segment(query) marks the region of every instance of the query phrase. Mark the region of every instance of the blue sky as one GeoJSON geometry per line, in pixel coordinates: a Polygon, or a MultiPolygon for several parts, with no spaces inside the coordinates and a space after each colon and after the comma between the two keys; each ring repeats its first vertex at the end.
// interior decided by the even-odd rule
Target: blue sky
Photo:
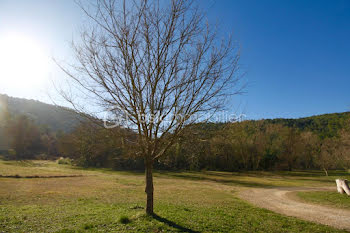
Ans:
{"type": "Polygon", "coordinates": [[[219,20],[225,25],[225,29],[233,30],[242,47],[242,66],[247,72],[246,78],[249,82],[246,95],[242,97],[242,104],[248,117],[257,118],[286,117],[298,117],[324,113],[348,111],[350,107],[350,1],[299,1],[277,0],[259,1],[245,0],[237,1],[217,1],[209,11],[211,16],[220,15],[219,20]]]}
{"type": "MultiPolygon", "coordinates": [[[[241,44],[241,69],[246,72],[245,78],[248,83],[246,94],[235,99],[233,103],[235,109],[246,114],[248,118],[258,119],[263,118],[288,117],[300,117],[326,113],[350,111],[350,1],[345,0],[325,1],[253,0],[210,0],[200,2],[207,11],[210,21],[220,23],[222,32],[233,32],[235,39],[241,44]]],[[[53,55],[61,57],[69,57],[70,53],[67,45],[83,21],[82,14],[71,0],[53,0],[49,1],[35,0],[18,1],[0,0],[0,35],[9,31],[18,31],[30,35],[40,42],[49,56],[53,55]]],[[[46,84],[32,90],[4,89],[0,88],[0,92],[15,96],[37,99],[48,102],[43,89],[51,88],[46,84]]],[[[49,76],[56,77],[62,75],[53,66],[49,76]]],[[[0,77],[0,81],[7,78],[0,77]]]]}

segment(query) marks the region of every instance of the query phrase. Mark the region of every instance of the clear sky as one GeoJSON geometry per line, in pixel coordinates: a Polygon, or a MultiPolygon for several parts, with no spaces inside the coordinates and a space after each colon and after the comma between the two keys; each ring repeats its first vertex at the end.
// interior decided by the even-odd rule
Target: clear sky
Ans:
{"type": "MultiPolygon", "coordinates": [[[[236,40],[240,42],[242,58],[240,62],[242,70],[246,72],[245,78],[248,83],[246,94],[237,98],[233,103],[239,111],[243,111],[248,117],[253,119],[283,117],[300,117],[326,113],[350,111],[350,1],[346,0],[323,1],[269,0],[212,0],[204,1],[199,1],[207,11],[211,21],[218,21],[223,31],[233,32],[236,40]]],[[[60,78],[61,74],[51,61],[50,57],[54,56],[62,59],[70,57],[69,42],[84,22],[83,15],[77,6],[70,0],[0,0],[0,93],[5,93],[12,96],[36,99],[49,102],[46,92],[51,88],[50,79],[60,78]],[[11,43],[16,40],[25,48],[30,47],[26,55],[21,58],[28,60],[33,54],[33,61],[30,67],[44,67],[41,72],[33,70],[29,71],[18,67],[13,67],[7,58],[11,50],[11,43]],[[15,77],[8,77],[9,69],[15,69],[15,74],[25,76],[19,80],[14,81],[15,77]]],[[[18,55],[10,58],[17,61],[18,55]]]]}

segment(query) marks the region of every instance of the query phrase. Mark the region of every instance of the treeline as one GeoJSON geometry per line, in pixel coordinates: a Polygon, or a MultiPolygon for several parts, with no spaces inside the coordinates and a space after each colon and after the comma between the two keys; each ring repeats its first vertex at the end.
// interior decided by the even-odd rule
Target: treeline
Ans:
{"type": "MultiPolygon", "coordinates": [[[[229,171],[248,170],[282,170],[305,169],[323,169],[326,173],[330,169],[347,169],[350,165],[350,113],[344,113],[339,116],[327,115],[297,120],[280,119],[275,120],[246,121],[238,123],[210,123],[194,125],[186,128],[183,134],[172,147],[168,150],[167,155],[158,160],[155,165],[156,169],[177,170],[200,170],[204,169],[229,171]]],[[[80,165],[89,166],[98,166],[111,167],[117,169],[143,169],[143,161],[132,153],[133,132],[120,129],[102,129],[89,124],[84,124],[71,133],[66,135],[60,143],[61,153],[76,160],[80,165]]]]}
{"type": "MultiPolygon", "coordinates": [[[[170,170],[200,170],[204,169],[211,170],[233,171],[244,170],[282,170],[305,169],[323,169],[326,173],[330,169],[348,169],[350,165],[350,112],[340,114],[332,114],[300,119],[284,119],[249,121],[245,121],[237,123],[206,123],[193,125],[185,128],[184,133],[167,152],[166,156],[156,161],[155,168],[170,170]]],[[[108,129],[102,128],[94,124],[86,122],[80,125],[69,133],[53,132],[46,127],[36,125],[29,117],[19,116],[14,118],[10,118],[7,130],[11,143],[10,157],[16,159],[24,159],[41,158],[56,158],[61,156],[70,158],[78,165],[88,167],[108,167],[116,169],[142,170],[144,162],[133,152],[136,135],[130,130],[120,128],[108,129]]]]}
{"type": "Polygon", "coordinates": [[[60,156],[68,157],[74,160],[77,165],[87,167],[108,167],[116,169],[131,170],[139,170],[143,169],[143,162],[133,151],[135,145],[133,143],[136,139],[136,134],[130,130],[118,128],[107,129],[90,122],[85,122],[80,125],[72,132],[64,135],[58,138],[58,147],[60,156]]]}
{"type": "Polygon", "coordinates": [[[30,117],[23,115],[19,115],[11,118],[9,114],[6,119],[3,129],[2,136],[7,138],[10,149],[5,152],[8,158],[13,159],[19,160],[28,159],[46,159],[55,157],[59,153],[58,146],[58,136],[63,133],[52,132],[48,127],[44,126],[38,126],[30,117]]]}
{"type": "Polygon", "coordinates": [[[314,132],[286,126],[281,123],[272,123],[268,121],[263,120],[259,121],[246,121],[238,123],[221,125],[217,130],[218,125],[212,124],[202,124],[190,127],[169,152],[167,157],[162,160],[162,164],[169,168],[180,169],[193,169],[198,170],[202,169],[231,171],[244,170],[281,170],[304,169],[321,169],[326,172],[330,169],[345,169],[349,168],[350,150],[350,131],[347,125],[350,125],[350,121],[344,122],[344,127],[338,128],[337,133],[330,137],[324,137],[314,132]]]}

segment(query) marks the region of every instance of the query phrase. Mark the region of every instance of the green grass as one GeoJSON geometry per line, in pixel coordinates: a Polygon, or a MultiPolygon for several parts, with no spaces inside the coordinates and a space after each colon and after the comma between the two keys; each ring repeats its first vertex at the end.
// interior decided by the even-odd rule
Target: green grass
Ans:
{"type": "MultiPolygon", "coordinates": [[[[106,169],[79,169],[66,165],[59,165],[55,162],[43,161],[24,162],[0,161],[0,175],[7,175],[31,176],[68,175],[83,175],[79,177],[51,178],[0,178],[0,232],[130,232],[342,232],[333,228],[285,216],[263,209],[255,207],[248,203],[236,197],[236,192],[243,187],[263,187],[304,185],[323,186],[328,184],[329,178],[317,174],[308,176],[309,173],[273,173],[263,172],[259,173],[193,172],[156,172],[155,177],[155,211],[157,215],[151,217],[144,214],[145,210],[144,177],[142,173],[124,172],[117,172],[106,169]]],[[[347,176],[346,172],[341,174],[347,176]]]]}
{"type": "Polygon", "coordinates": [[[318,204],[332,206],[332,207],[348,209],[350,208],[350,197],[345,194],[340,194],[335,191],[332,192],[328,191],[317,191],[313,192],[298,192],[297,195],[300,198],[306,201],[318,204]]]}

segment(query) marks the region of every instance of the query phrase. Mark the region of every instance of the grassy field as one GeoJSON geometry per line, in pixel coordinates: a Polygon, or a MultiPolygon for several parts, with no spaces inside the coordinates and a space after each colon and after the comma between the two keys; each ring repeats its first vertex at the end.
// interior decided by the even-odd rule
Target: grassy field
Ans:
{"type": "Polygon", "coordinates": [[[348,174],[341,172],[332,172],[330,177],[326,177],[320,172],[286,172],[274,173],[262,172],[240,173],[216,172],[156,172],[155,177],[155,211],[158,215],[153,218],[144,215],[144,177],[142,173],[122,172],[111,171],[107,169],[82,169],[47,161],[38,161],[18,162],[0,161],[0,175],[12,178],[0,177],[0,232],[177,232],[342,232],[333,228],[277,214],[267,210],[255,207],[236,197],[237,191],[243,188],[258,187],[266,188],[280,186],[322,186],[333,185],[334,176],[346,178],[348,174]]]}
{"type": "Polygon", "coordinates": [[[350,197],[345,194],[342,195],[336,192],[328,192],[319,191],[315,192],[298,192],[297,195],[300,198],[306,201],[318,204],[330,206],[338,208],[350,209],[350,197]]]}

